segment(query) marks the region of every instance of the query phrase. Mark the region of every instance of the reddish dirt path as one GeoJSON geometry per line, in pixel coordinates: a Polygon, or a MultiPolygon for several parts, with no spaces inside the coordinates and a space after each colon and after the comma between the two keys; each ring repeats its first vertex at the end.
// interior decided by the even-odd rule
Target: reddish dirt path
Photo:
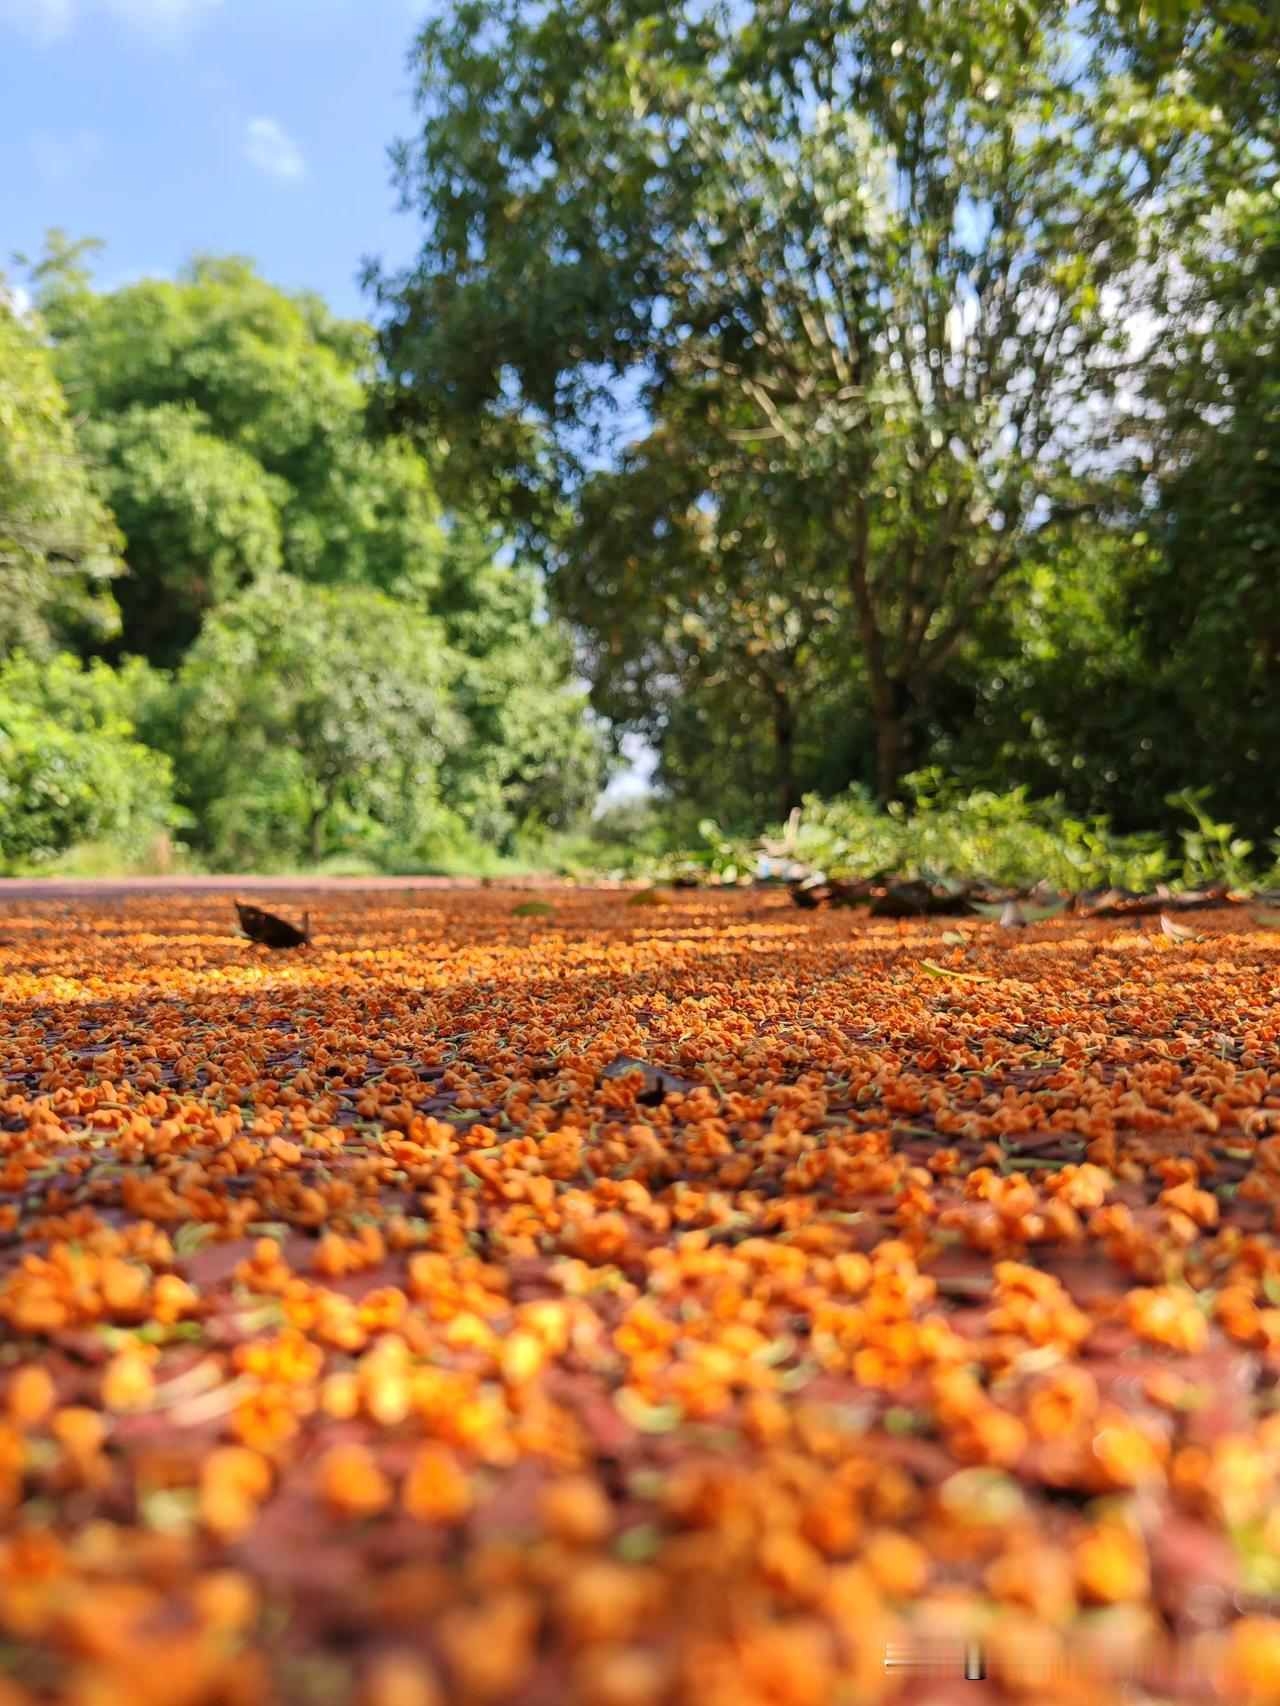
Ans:
{"type": "Polygon", "coordinates": [[[0,1706],[829,1706],[1116,1702],[1145,1641],[1177,1639],[1148,1700],[1280,1700],[1280,940],[1242,908],[1187,916],[1195,940],[1167,940],[1155,920],[1055,920],[1025,928],[799,911],[780,893],[687,893],[644,905],[619,890],[546,889],[548,913],[519,917],[513,892],[435,883],[284,883],[291,913],[313,896],[314,947],[275,955],[236,937],[228,893],[269,894],[270,882],[175,879],[70,893],[68,884],[0,894],[0,1574],[0,1706]],[[985,1642],[986,1681],[963,1680],[964,1640],[985,1642]],[[1065,1653],[1086,1676],[1049,1681],[1065,1653]]]}
{"type": "Polygon", "coordinates": [[[87,899],[116,896],[173,896],[218,893],[245,895],[259,892],[340,894],[487,890],[570,887],[558,879],[537,875],[488,879],[434,876],[382,876],[337,877],[250,875],[170,875],[149,877],[87,878],[0,878],[0,906],[7,900],[56,899],[87,899]]]}

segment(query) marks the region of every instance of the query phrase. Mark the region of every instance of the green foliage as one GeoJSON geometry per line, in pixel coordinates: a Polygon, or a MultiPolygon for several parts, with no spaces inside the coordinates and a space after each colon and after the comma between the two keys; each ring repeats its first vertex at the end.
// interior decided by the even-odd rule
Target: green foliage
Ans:
{"type": "Polygon", "coordinates": [[[117,631],[119,622],[109,583],[119,570],[119,538],[109,512],[95,492],[83,457],[78,450],[66,401],[51,366],[38,320],[18,318],[8,298],[0,275],[0,655],[19,646],[46,657],[62,642],[102,640],[117,631]]]}
{"type": "Polygon", "coordinates": [[[178,715],[166,738],[181,755],[182,796],[198,822],[197,844],[213,862],[240,868],[263,860],[280,866],[357,859],[374,869],[495,868],[597,791],[598,746],[582,729],[580,700],[563,687],[563,658],[533,630],[478,657],[454,649],[446,622],[372,589],[313,587],[282,577],[251,589],[213,614],[177,674],[178,715]]]}
{"type": "Polygon", "coordinates": [[[1233,824],[1216,822],[1206,810],[1204,802],[1210,791],[1185,788],[1169,797],[1167,804],[1190,815],[1194,826],[1180,830],[1184,851],[1184,875],[1190,881],[1224,881],[1241,890],[1249,885],[1252,874],[1250,857],[1255,851],[1254,842],[1236,835],[1233,824]]]}
{"type": "Polygon", "coordinates": [[[1119,483],[1100,467],[1122,431],[1113,400],[1129,356],[1124,318],[1165,302],[1172,255],[1147,241],[1151,218],[1179,219],[1203,134],[1199,106],[1167,87],[1149,96],[1111,53],[1090,50],[1072,7],[875,5],[687,4],[622,12],[598,0],[567,0],[532,10],[505,0],[472,0],[429,22],[418,40],[422,134],[401,155],[401,183],[431,233],[415,268],[382,283],[395,409],[448,440],[456,478],[483,484],[545,539],[574,618],[588,629],[601,704],[670,701],[733,679],[776,748],[778,798],[794,793],[797,709],[821,665],[818,622],[831,624],[875,720],[877,789],[890,798],[928,723],[943,682],[995,592],[1016,599],[1027,564],[1119,483]],[[624,447],[615,417],[620,382],[647,418],[648,432],[624,447]]]}
{"type": "Polygon", "coordinates": [[[157,623],[188,576],[192,586],[185,608],[172,614],[162,650],[171,656],[192,641],[190,616],[278,561],[300,578],[430,593],[442,547],[439,504],[427,464],[405,440],[370,433],[367,386],[373,371],[372,332],[363,324],[335,319],[314,296],[284,292],[262,280],[248,261],[204,257],[176,280],[148,280],[96,295],[73,266],[46,267],[39,294],[54,339],[56,367],[86,413],[89,444],[107,465],[107,490],[130,539],[128,554],[144,609],[150,584],[161,596],[157,623]]]}
{"type": "MultiPolygon", "coordinates": [[[[1275,76],[1280,59],[1280,17],[1274,5],[1256,5],[1238,0],[1109,0],[1096,19],[1113,50],[1123,54],[1144,86],[1158,88],[1172,80],[1190,86],[1200,103],[1213,112],[1222,137],[1252,141],[1280,111],[1280,84],[1275,76]]],[[[1233,161],[1213,158],[1206,164],[1229,182],[1233,161]]]]}
{"type": "Polygon", "coordinates": [[[84,777],[132,773],[144,745],[172,761],[199,854],[218,864],[497,871],[528,861],[742,879],[756,868],[755,828],[804,801],[802,856],[852,875],[878,868],[1025,883],[1244,881],[1268,859],[1280,714],[1280,27],[1272,9],[1221,0],[1051,4],[694,0],[620,7],[602,0],[461,0],[432,14],[415,48],[422,123],[398,156],[401,187],[424,220],[423,254],[401,277],[372,275],[385,313],[381,334],[264,281],[246,259],[201,257],[178,278],[94,293],[78,245],[56,235],[31,273],[39,314],[18,316],[0,292],[0,653],[141,655],[173,676],[130,666],[76,688],[98,721],[82,727],[71,702],[37,703],[29,662],[6,712],[11,863],[67,856],[68,838],[137,839],[160,812],[158,771],[93,805],[84,777]],[[658,749],[661,799],[585,820],[604,772],[603,747],[631,730],[658,749]]]}
{"type": "Polygon", "coordinates": [[[982,877],[997,885],[1028,889],[1041,882],[1058,889],[1116,885],[1146,892],[1175,873],[1169,853],[1157,836],[1116,834],[1104,818],[1087,821],[1072,816],[1057,799],[1032,801],[1023,787],[1000,793],[989,790],[962,791],[934,771],[910,776],[906,799],[879,813],[865,791],[854,790],[832,802],[807,801],[795,840],[795,856],[833,875],[865,877],[883,873],[936,880],[982,877]]]}
{"type": "Polygon", "coordinates": [[[571,683],[573,659],[569,639],[561,625],[550,618],[539,581],[526,564],[501,562],[479,527],[455,526],[448,535],[439,586],[431,604],[459,661],[453,688],[455,703],[468,722],[469,736],[465,758],[451,766],[443,781],[444,798],[479,841],[509,856],[520,846],[531,847],[589,812],[602,782],[603,744],[599,731],[590,723],[585,695],[571,683]]]}
{"type": "Polygon", "coordinates": [[[1148,383],[1161,422],[1157,445],[1165,471],[1154,528],[1163,549],[1132,587],[1133,618],[1165,727],[1178,729],[1177,742],[1161,747],[1155,781],[1174,792],[1190,777],[1211,786],[1215,805],[1259,837],[1275,825],[1275,755],[1280,738],[1280,202],[1272,186],[1251,192],[1239,185],[1187,260],[1202,307],[1200,320],[1178,358],[1155,364],[1148,383]]]}
{"type": "MultiPolygon", "coordinates": [[[[768,519],[769,479],[722,486],[716,513],[704,503],[702,464],[673,433],[654,436],[627,454],[617,474],[595,473],[582,489],[576,528],[563,545],[553,584],[558,606],[585,638],[595,706],[618,725],[641,731],[661,750],[663,782],[679,794],[711,773],[732,780],[734,811],[756,819],[769,810],[789,811],[805,788],[837,784],[848,776],[822,774],[823,758],[832,751],[831,706],[847,707],[850,684],[863,673],[852,634],[850,604],[823,529],[816,524],[784,545],[768,519]]],[[[836,735],[837,762],[849,760],[849,741],[836,735]]]]}
{"type": "Polygon", "coordinates": [[[1003,749],[982,751],[981,735],[956,740],[955,755],[1030,780],[1036,792],[1060,786],[1075,805],[1108,811],[1118,823],[1177,831],[1187,784],[1202,792],[1214,817],[1230,819],[1259,844],[1276,826],[1274,754],[1280,741],[1280,364],[1280,199],[1280,23],[1273,9],[1172,0],[1154,6],[1119,0],[1098,16],[1108,52],[1128,67],[1154,112],[1179,104],[1185,121],[1182,203],[1159,210],[1151,237],[1171,259],[1166,290],[1154,301],[1130,380],[1129,445],[1144,483],[1113,500],[1103,528],[1075,529],[1069,551],[1049,558],[1052,658],[996,654],[1004,704],[984,707],[1002,731],[1003,749]],[[1009,741],[1011,714],[1021,711],[1026,734],[1009,741]],[[1048,782],[1039,765],[1046,750],[1061,780],[1048,782]]]}
{"type": "Polygon", "coordinates": [[[263,858],[282,865],[362,852],[377,862],[393,848],[409,858],[427,835],[439,799],[441,766],[465,741],[465,723],[450,699],[456,663],[439,622],[372,589],[312,587],[283,577],[250,589],[214,613],[177,674],[183,796],[199,822],[198,842],[214,860],[238,869],[263,858]]]}
{"type": "Polygon", "coordinates": [[[1280,839],[1262,850],[1205,811],[1203,791],[1183,790],[1166,803],[1182,821],[1176,835],[1118,832],[1105,816],[1083,817],[1072,812],[1060,796],[1036,799],[1023,787],[1003,791],[966,788],[933,768],[906,777],[903,799],[883,810],[866,787],[854,787],[831,799],[809,796],[784,824],[774,824],[761,835],[732,832],[709,817],[699,822],[695,836],[673,832],[674,824],[649,802],[634,802],[598,821],[594,846],[578,844],[564,864],[574,874],[608,870],[611,874],[733,884],[782,875],[793,868],[845,879],[897,878],[942,884],[977,880],[1024,892],[1040,886],[1064,892],[1113,886],[1147,894],[1159,884],[1188,889],[1219,882],[1241,891],[1280,878],[1280,839]]]}
{"type": "MultiPolygon", "coordinates": [[[[651,823],[616,865],[631,874],[737,883],[797,866],[848,879],[889,877],[936,882],[985,880],[999,887],[1027,891],[1039,884],[1061,891],[1114,886],[1149,893],[1159,882],[1188,886],[1214,881],[1245,888],[1260,874],[1252,845],[1206,815],[1199,797],[1188,792],[1172,803],[1194,822],[1180,832],[1180,853],[1158,834],[1119,834],[1104,817],[1081,818],[1068,811],[1060,797],[1034,800],[1023,787],[1000,793],[986,789],[964,790],[934,770],[906,777],[905,798],[884,811],[866,788],[856,787],[831,800],[809,797],[786,825],[776,824],[761,837],[730,833],[709,818],[698,825],[697,841],[675,849],[655,845],[661,838],[651,823]]],[[[612,863],[603,857],[594,863],[597,870],[612,863]]]]}
{"type": "Polygon", "coordinates": [[[641,796],[605,806],[589,822],[552,843],[547,850],[550,867],[570,876],[586,879],[596,874],[627,876],[666,870],[682,849],[697,838],[697,816],[670,801],[641,796]]]}
{"type": "Polygon", "coordinates": [[[273,574],[281,565],[280,483],[250,453],[212,434],[206,419],[189,406],[165,403],[148,407],[136,404],[117,416],[88,424],[81,436],[86,448],[102,465],[101,487],[125,536],[126,572],[115,585],[127,648],[160,665],[174,666],[196,637],[205,611],[228,600],[248,584],[273,574]]]}
{"type": "Polygon", "coordinates": [[[138,703],[152,688],[144,665],[136,661],[118,673],[98,659],[86,667],[65,653],[42,661],[17,652],[0,663],[0,869],[14,872],[55,858],[85,841],[103,842],[119,860],[136,857],[150,842],[182,821],[173,800],[170,761],[136,739],[134,719],[138,703]]]}
{"type": "Polygon", "coordinates": [[[400,182],[429,234],[413,269],[380,277],[391,414],[439,440],[450,490],[481,490],[546,553],[554,600],[581,634],[596,710],[656,744],[665,787],[740,824],[854,780],[890,797],[911,765],[942,764],[971,784],[1059,795],[1077,817],[1176,831],[1179,789],[1211,785],[1213,812],[1269,834],[1272,755],[1280,738],[1275,480],[1280,33],[1268,8],[1220,4],[833,6],[826,0],[623,8],[592,0],[467,0],[434,14],[417,41],[421,126],[400,151],[400,182]]]}
{"type": "Polygon", "coordinates": [[[317,298],[280,291],[262,279],[247,259],[201,257],[176,280],[145,280],[103,294],[90,291],[83,275],[53,266],[39,280],[38,300],[55,343],[58,370],[64,381],[76,383],[78,400],[91,418],[119,414],[135,406],[191,403],[217,434],[236,443],[295,488],[323,482],[328,466],[327,446],[363,411],[368,354],[366,328],[333,318],[317,298]]]}
{"type": "MultiPolygon", "coordinates": [[[[15,592],[0,609],[0,657],[20,640],[46,652],[95,577],[123,570],[102,610],[116,625],[82,640],[115,660],[142,657],[174,677],[127,665],[119,679],[139,691],[127,731],[115,713],[68,745],[45,720],[22,720],[23,764],[92,770],[90,746],[137,733],[178,775],[198,855],[234,866],[342,863],[346,868],[501,868],[589,809],[601,780],[602,742],[574,680],[568,634],[547,610],[538,576],[472,514],[444,515],[427,461],[407,439],[376,431],[369,410],[374,345],[368,327],[335,319],[315,297],[275,290],[246,261],[200,259],[177,281],[147,281],[100,295],[90,290],[82,250],[56,234],[31,274],[44,321],[0,315],[0,420],[14,428],[0,443],[0,568],[15,592]],[[77,397],[76,440],[58,377],[77,397]]],[[[13,860],[50,855],[80,839],[110,844],[125,807],[95,815],[68,784],[66,819],[44,836],[15,830],[13,860]]]]}

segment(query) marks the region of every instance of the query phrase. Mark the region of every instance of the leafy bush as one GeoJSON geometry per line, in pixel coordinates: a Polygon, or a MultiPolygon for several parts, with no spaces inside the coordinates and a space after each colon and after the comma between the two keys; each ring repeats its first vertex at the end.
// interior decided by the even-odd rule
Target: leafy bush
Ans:
{"type": "Polygon", "coordinates": [[[1059,800],[1031,801],[1022,787],[1000,794],[986,789],[962,793],[933,770],[910,777],[908,799],[882,812],[865,791],[854,790],[832,802],[808,801],[796,836],[796,857],[834,874],[861,878],[884,872],[911,878],[981,877],[999,885],[1026,889],[1041,881],[1060,890],[1110,884],[1144,890],[1176,874],[1170,854],[1158,836],[1114,833],[1105,818],[1083,819],[1070,815],[1059,800]]]}
{"type": "MultiPolygon", "coordinates": [[[[1233,825],[1215,821],[1205,808],[1210,789],[1194,790],[1187,788],[1167,797],[1166,804],[1191,814],[1193,827],[1181,829],[1179,833],[1183,846],[1184,877],[1190,882],[1222,880],[1237,888],[1247,887],[1252,874],[1249,856],[1255,852],[1254,842],[1236,835],[1233,825]]],[[[1280,846],[1273,845],[1273,851],[1280,855],[1280,846]]]]}
{"type": "Polygon", "coordinates": [[[285,576],[253,587],[211,615],[178,674],[183,793],[197,817],[199,842],[225,868],[271,868],[355,857],[381,867],[408,854],[427,831],[438,799],[440,761],[464,739],[465,725],[450,701],[453,660],[439,622],[370,589],[306,586],[285,576]]]}
{"type": "Polygon", "coordinates": [[[854,788],[829,801],[810,796],[788,826],[776,825],[759,840],[728,834],[709,818],[699,825],[700,845],[639,857],[630,864],[666,881],[690,876],[733,883],[799,866],[835,877],[858,879],[888,875],[929,880],[984,879],[1003,888],[1028,889],[1041,882],[1060,891],[1108,885],[1148,892],[1159,883],[1195,885],[1217,880],[1242,888],[1261,873],[1248,862],[1254,846],[1206,814],[1201,796],[1187,791],[1169,801],[1193,817],[1193,824],[1180,832],[1181,850],[1176,850],[1158,834],[1116,833],[1104,816],[1087,819],[1072,815],[1059,798],[1032,801],[1023,787],[1000,793],[988,790],[963,791],[936,771],[922,771],[907,779],[907,799],[882,811],[866,789],[854,788]]]}
{"type": "MultiPolygon", "coordinates": [[[[549,865],[567,875],[586,878],[594,874],[621,877],[645,873],[675,857],[683,843],[679,822],[680,806],[646,796],[609,804],[580,829],[561,837],[546,850],[549,865]]],[[[682,826],[694,832],[694,824],[682,826]]]]}
{"type": "Polygon", "coordinates": [[[136,737],[133,710],[138,697],[151,687],[145,665],[133,663],[118,673],[96,659],[88,668],[66,654],[44,663],[16,653],[0,664],[0,869],[16,871],[57,858],[84,842],[104,843],[124,860],[140,857],[149,841],[167,832],[182,819],[173,802],[171,766],[167,758],[143,745],[136,737]]]}

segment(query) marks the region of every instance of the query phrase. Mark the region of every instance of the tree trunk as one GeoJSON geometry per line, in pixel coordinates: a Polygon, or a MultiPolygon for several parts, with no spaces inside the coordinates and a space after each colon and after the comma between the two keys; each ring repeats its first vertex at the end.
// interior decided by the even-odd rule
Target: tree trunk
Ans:
{"type": "Polygon", "coordinates": [[[310,814],[308,839],[312,863],[318,863],[324,856],[325,844],[324,829],[326,821],[337,800],[341,779],[339,775],[325,774],[318,785],[320,793],[319,803],[314,806],[310,814]]]}
{"type": "Polygon", "coordinates": [[[311,812],[309,828],[309,850],[312,863],[319,863],[323,856],[324,842],[323,832],[324,820],[327,813],[327,807],[322,805],[311,812]]]}
{"type": "Polygon", "coordinates": [[[908,714],[883,714],[876,710],[876,751],[877,795],[884,805],[898,797],[902,777],[906,769],[910,745],[910,722],[908,714]]]}
{"type": "Polygon", "coordinates": [[[780,817],[785,821],[797,803],[794,767],[795,723],[793,708],[785,686],[775,683],[773,698],[773,723],[775,747],[776,782],[780,817]]]}
{"type": "Polygon", "coordinates": [[[877,795],[883,805],[896,798],[909,756],[913,705],[913,697],[906,684],[893,673],[872,592],[868,560],[869,540],[866,504],[860,497],[854,504],[849,579],[866,668],[876,732],[876,757],[877,795]]]}

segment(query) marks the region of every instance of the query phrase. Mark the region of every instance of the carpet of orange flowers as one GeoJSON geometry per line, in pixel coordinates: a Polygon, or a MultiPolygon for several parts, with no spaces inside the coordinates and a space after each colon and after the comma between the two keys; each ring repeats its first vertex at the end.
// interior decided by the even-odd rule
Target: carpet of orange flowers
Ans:
{"type": "Polygon", "coordinates": [[[308,895],[314,945],[277,954],[239,939],[225,895],[13,899],[0,911],[0,1706],[321,1706],[827,1706],[831,1703],[1120,1700],[1125,1666],[1147,1665],[1144,1699],[1280,1700],[1280,939],[1243,906],[1187,916],[1195,939],[1168,939],[1153,919],[999,926],[797,910],[782,893],[550,891],[536,916],[517,916],[518,893],[487,891],[308,895]]]}

